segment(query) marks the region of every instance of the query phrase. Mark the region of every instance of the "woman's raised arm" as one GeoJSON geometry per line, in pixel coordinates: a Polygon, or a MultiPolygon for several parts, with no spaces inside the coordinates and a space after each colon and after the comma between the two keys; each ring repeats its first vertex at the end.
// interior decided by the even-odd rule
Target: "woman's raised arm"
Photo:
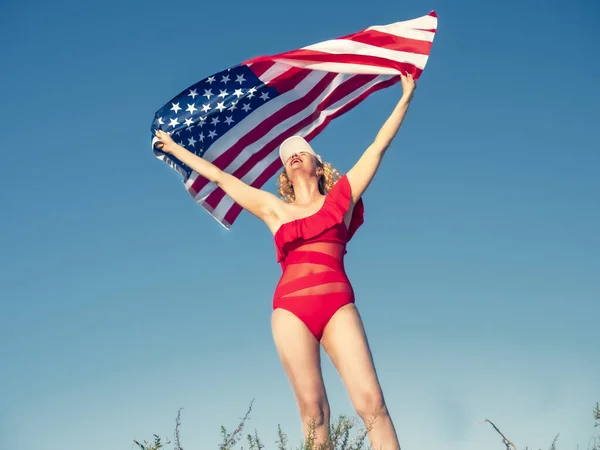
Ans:
{"type": "Polygon", "coordinates": [[[406,76],[401,74],[401,79],[403,94],[400,100],[393,111],[380,130],[372,144],[367,148],[357,162],[347,174],[347,178],[351,186],[353,201],[356,202],[363,194],[377,172],[380,163],[387,149],[393,140],[403,121],[407,112],[416,86],[414,80],[410,74],[406,76]]]}
{"type": "Polygon", "coordinates": [[[167,154],[171,154],[179,160],[210,181],[216,184],[221,188],[237,203],[243,208],[267,223],[277,221],[276,213],[277,209],[277,202],[282,202],[276,196],[268,192],[253,187],[245,183],[236,177],[223,171],[210,162],[196,155],[174,142],[169,134],[161,130],[157,130],[156,135],[158,142],[154,145],[167,154]]]}

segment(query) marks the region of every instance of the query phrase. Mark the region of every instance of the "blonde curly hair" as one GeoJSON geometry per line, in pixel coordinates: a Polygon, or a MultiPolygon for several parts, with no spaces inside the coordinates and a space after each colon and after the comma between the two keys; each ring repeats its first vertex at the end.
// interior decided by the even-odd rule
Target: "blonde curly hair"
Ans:
{"type": "MultiPolygon", "coordinates": [[[[322,195],[326,195],[336,183],[341,176],[338,170],[336,169],[330,164],[326,162],[321,163],[320,161],[315,160],[318,167],[323,168],[323,174],[319,179],[318,186],[319,184],[319,190],[322,195]]],[[[277,181],[277,191],[280,197],[285,201],[289,203],[294,203],[295,197],[293,187],[287,175],[285,168],[284,167],[278,176],[277,181]]]]}

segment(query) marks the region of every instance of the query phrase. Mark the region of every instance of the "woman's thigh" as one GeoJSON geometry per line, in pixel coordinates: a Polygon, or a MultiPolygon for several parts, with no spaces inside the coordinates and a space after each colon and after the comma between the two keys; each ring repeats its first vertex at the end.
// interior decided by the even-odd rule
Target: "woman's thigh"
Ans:
{"type": "Polygon", "coordinates": [[[320,344],[301,321],[290,312],[282,309],[276,309],[272,316],[272,330],[274,341],[284,369],[289,379],[298,402],[301,407],[306,403],[319,403],[326,402],[326,394],[321,369],[320,344]]]}
{"type": "Polygon", "coordinates": [[[360,409],[367,404],[383,404],[383,396],[366,335],[359,313],[354,304],[350,304],[340,308],[332,318],[326,328],[321,342],[339,373],[345,385],[351,400],[356,409],[360,409]]]}

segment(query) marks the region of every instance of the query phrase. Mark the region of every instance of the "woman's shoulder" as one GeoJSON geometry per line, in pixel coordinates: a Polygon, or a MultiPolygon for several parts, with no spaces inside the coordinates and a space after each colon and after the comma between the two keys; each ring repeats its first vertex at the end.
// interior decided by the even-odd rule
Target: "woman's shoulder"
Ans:
{"type": "Polygon", "coordinates": [[[324,208],[327,197],[326,195],[322,195],[317,201],[310,205],[299,205],[281,200],[277,204],[275,213],[277,217],[275,226],[272,228],[273,234],[284,224],[290,223],[307,219],[316,215],[324,208]]]}

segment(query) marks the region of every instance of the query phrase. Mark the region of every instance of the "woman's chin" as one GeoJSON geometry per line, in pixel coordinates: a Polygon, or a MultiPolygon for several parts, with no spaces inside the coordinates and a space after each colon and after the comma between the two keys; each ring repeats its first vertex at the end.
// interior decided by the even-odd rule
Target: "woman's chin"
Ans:
{"type": "Polygon", "coordinates": [[[299,172],[306,171],[306,168],[300,163],[295,163],[297,164],[292,164],[288,169],[288,171],[293,172],[299,172]]]}

